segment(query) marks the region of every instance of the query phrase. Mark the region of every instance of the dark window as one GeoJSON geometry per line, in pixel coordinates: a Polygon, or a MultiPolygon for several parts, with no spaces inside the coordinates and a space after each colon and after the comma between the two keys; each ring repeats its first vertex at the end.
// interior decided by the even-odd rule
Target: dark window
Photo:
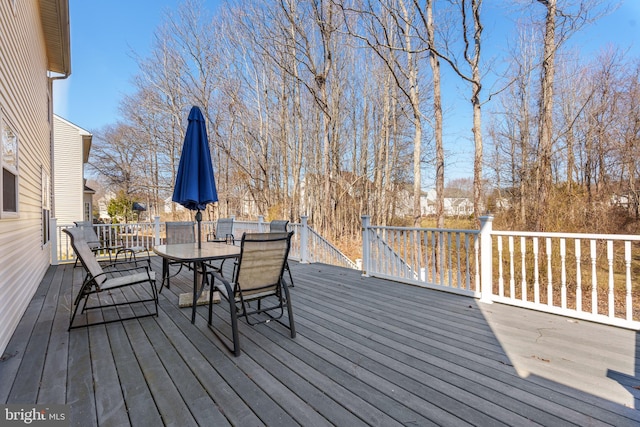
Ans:
{"type": "Polygon", "coordinates": [[[3,168],[3,178],[2,182],[3,192],[2,198],[3,196],[3,211],[8,212],[17,212],[16,176],[8,170],[3,168]]]}

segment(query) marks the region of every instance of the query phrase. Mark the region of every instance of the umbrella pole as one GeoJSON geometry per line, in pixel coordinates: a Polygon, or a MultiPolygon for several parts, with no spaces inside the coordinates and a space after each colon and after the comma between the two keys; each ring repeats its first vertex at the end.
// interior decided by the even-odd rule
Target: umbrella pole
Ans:
{"type": "Polygon", "coordinates": [[[201,226],[202,214],[200,210],[198,209],[195,217],[197,222],[197,233],[198,249],[201,249],[201,226]]]}

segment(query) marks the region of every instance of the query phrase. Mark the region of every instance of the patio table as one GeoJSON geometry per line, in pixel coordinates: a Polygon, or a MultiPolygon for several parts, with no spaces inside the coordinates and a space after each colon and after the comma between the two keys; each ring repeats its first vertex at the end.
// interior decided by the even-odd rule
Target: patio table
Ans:
{"type": "Polygon", "coordinates": [[[224,243],[212,242],[202,242],[200,249],[196,243],[161,245],[155,246],[153,250],[155,253],[163,258],[163,279],[166,273],[167,261],[175,261],[187,263],[194,263],[193,295],[192,316],[191,322],[195,323],[196,310],[198,297],[204,287],[206,272],[206,263],[210,261],[233,259],[239,257],[240,253],[240,247],[224,243]],[[198,274],[202,274],[202,286],[198,289],[198,274]]]}

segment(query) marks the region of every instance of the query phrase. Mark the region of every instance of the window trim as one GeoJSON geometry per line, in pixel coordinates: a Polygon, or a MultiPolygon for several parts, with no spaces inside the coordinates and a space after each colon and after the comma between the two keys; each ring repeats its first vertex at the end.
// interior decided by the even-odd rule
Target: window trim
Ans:
{"type": "Polygon", "coordinates": [[[20,167],[20,137],[15,127],[8,119],[4,109],[0,108],[0,219],[18,218],[20,213],[20,199],[19,195],[20,181],[20,175],[19,171],[20,167]],[[5,125],[15,134],[16,142],[15,155],[16,159],[15,164],[15,169],[7,166],[5,169],[3,155],[3,134],[5,125]],[[16,211],[4,211],[3,188],[4,183],[3,179],[4,169],[15,175],[15,195],[16,211]]]}

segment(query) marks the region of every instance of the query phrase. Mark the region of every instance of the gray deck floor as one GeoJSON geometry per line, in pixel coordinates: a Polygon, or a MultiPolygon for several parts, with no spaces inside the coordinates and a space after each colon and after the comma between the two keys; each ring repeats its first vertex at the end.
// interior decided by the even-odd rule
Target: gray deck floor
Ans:
{"type": "MultiPolygon", "coordinates": [[[[499,425],[617,425],[640,425],[640,341],[636,332],[593,324],[497,304],[485,305],[469,298],[362,276],[356,271],[318,264],[304,265],[291,263],[296,287],[291,289],[298,336],[291,340],[288,330],[275,322],[251,327],[240,321],[242,356],[235,359],[220,343],[206,326],[206,307],[201,305],[195,325],[190,324],[190,308],[178,309],[178,293],[190,291],[191,274],[184,273],[172,281],[172,287],[160,295],[160,316],[67,331],[72,282],[75,290],[82,278],[82,269],[69,266],[50,267],[0,362],[0,402],[30,404],[68,404],[72,425],[127,426],[189,425],[288,426],[499,425]]],[[[227,312],[218,304],[214,322],[225,334],[229,332],[227,312]]],[[[160,259],[152,258],[156,271],[160,272],[160,259]]]]}

